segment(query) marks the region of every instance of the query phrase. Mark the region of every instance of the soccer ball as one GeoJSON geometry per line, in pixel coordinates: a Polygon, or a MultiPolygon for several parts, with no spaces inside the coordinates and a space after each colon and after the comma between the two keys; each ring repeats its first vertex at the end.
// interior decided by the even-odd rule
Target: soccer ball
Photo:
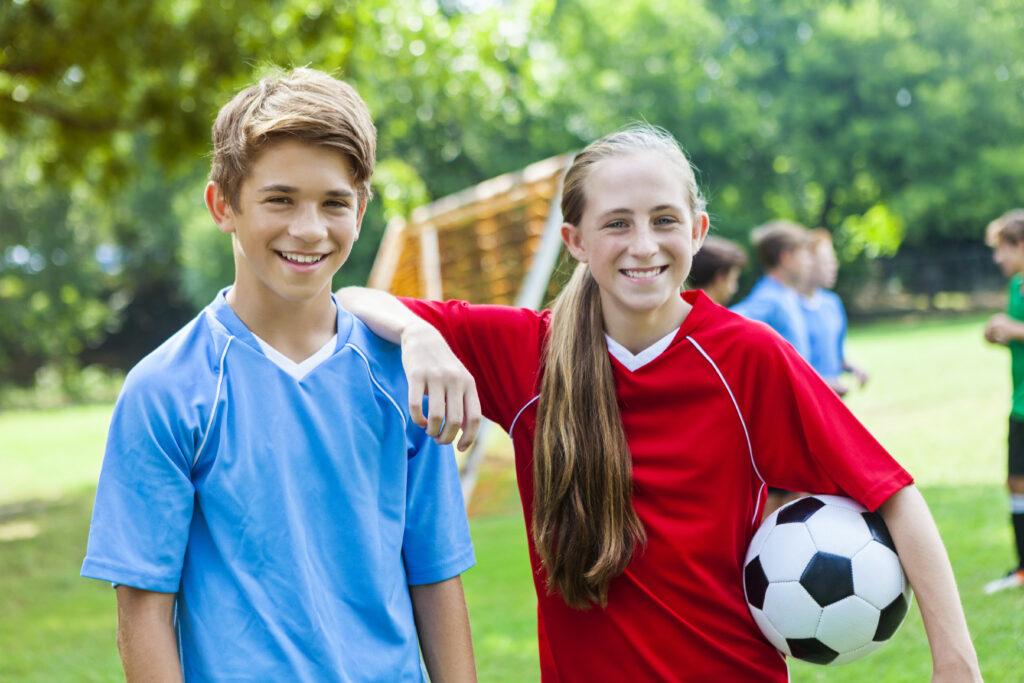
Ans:
{"type": "Polygon", "coordinates": [[[744,564],[744,588],[750,612],[766,638],[782,653],[816,664],[842,664],[859,658],[873,651],[894,634],[909,609],[911,593],[892,540],[881,517],[848,498],[828,495],[807,496],[784,506],[767,518],[753,537],[744,564]]]}

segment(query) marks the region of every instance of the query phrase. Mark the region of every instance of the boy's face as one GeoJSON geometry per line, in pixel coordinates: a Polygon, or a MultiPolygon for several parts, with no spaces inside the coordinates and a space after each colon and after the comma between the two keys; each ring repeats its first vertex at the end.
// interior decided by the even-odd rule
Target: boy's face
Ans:
{"type": "Polygon", "coordinates": [[[235,280],[236,296],[251,297],[255,302],[274,304],[284,301],[297,303],[329,295],[333,275],[347,259],[358,234],[364,207],[359,205],[357,192],[348,163],[339,151],[294,140],[280,140],[272,143],[259,154],[241,188],[237,210],[231,207],[214,183],[208,185],[206,199],[212,216],[222,231],[233,235],[236,273],[235,280]]]}
{"type": "Polygon", "coordinates": [[[1004,275],[1009,277],[1018,273],[1024,272],[1024,241],[1015,244],[1007,240],[999,239],[993,252],[993,260],[1001,269],[1004,275]]]}
{"type": "Polygon", "coordinates": [[[830,289],[836,284],[838,269],[838,262],[833,245],[828,241],[819,243],[813,251],[813,266],[811,282],[812,286],[830,289]]]}
{"type": "Polygon", "coordinates": [[[781,254],[779,264],[783,277],[791,287],[802,288],[809,282],[814,262],[813,256],[809,246],[805,245],[786,250],[781,254]]]}

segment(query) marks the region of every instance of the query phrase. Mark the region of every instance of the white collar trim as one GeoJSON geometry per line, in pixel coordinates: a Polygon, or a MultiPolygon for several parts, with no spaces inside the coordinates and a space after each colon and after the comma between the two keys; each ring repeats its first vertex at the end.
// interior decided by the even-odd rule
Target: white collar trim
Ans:
{"type": "Polygon", "coordinates": [[[289,375],[297,380],[301,380],[313,370],[333,355],[338,340],[337,333],[333,336],[317,351],[300,363],[295,362],[274,348],[268,343],[254,334],[254,337],[259,344],[265,356],[289,375]]]}
{"type": "Polygon", "coordinates": [[[633,372],[652,361],[665,351],[678,333],[678,328],[673,330],[665,336],[635,355],[605,333],[606,343],[609,351],[619,362],[629,370],[633,372]]]}

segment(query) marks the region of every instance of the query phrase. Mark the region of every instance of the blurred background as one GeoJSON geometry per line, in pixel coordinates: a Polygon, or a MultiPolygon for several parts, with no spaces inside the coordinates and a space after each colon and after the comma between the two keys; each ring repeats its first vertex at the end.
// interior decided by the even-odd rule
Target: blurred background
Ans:
{"type": "MultiPolygon", "coordinates": [[[[76,577],[110,408],[126,369],[192,317],[232,276],[230,242],[211,223],[201,200],[208,170],[209,129],[220,105],[272,65],[319,67],[352,82],[368,102],[379,130],[379,164],[363,233],[335,286],[365,283],[386,223],[419,205],[553,155],[569,152],[633,120],[664,126],[685,145],[709,200],[713,232],[746,244],[751,227],[780,216],[832,232],[842,264],[838,288],[854,318],[853,352],[874,365],[875,382],[850,405],[907,462],[960,545],[953,558],[962,582],[987,579],[1011,566],[1005,516],[1003,433],[1009,393],[1006,354],[980,343],[981,314],[1002,306],[1005,284],[981,240],[986,223],[1024,200],[1024,0],[354,0],[346,2],[215,0],[1,0],[0,5],[0,680],[117,680],[111,593],[76,577]]],[[[533,680],[537,658],[521,519],[501,445],[476,494],[474,531],[482,564],[468,580],[483,680],[533,680]]],[[[996,682],[1019,676],[1024,599],[968,607],[973,629],[988,633],[982,659],[996,682]]],[[[920,680],[928,661],[918,623],[879,665],[827,680],[920,680]]],[[[820,672],[798,668],[793,680],[819,680],[820,672]]]]}
{"type": "Polygon", "coordinates": [[[320,67],[352,81],[369,103],[380,132],[376,194],[361,239],[337,283],[364,283],[387,217],[407,214],[413,206],[571,149],[639,118],[666,127],[685,144],[709,198],[714,232],[745,242],[750,227],[777,216],[832,230],[844,263],[840,285],[855,316],[889,311],[965,309],[977,304],[971,295],[1003,286],[979,238],[986,222],[1024,200],[1024,4],[1009,0],[768,1],[456,0],[327,2],[6,0],[0,16],[0,386],[27,386],[41,378],[80,392],[80,367],[126,368],[187,320],[231,278],[230,246],[206,215],[200,196],[208,169],[209,128],[219,106],[269,65],[320,67]]]}

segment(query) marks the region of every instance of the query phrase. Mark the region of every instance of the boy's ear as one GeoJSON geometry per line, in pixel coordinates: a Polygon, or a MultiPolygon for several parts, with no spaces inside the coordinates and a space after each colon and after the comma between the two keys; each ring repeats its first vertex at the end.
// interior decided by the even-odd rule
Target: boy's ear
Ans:
{"type": "Polygon", "coordinates": [[[359,204],[357,212],[357,218],[355,226],[356,234],[356,238],[358,239],[361,229],[362,222],[367,208],[368,200],[363,196],[358,196],[357,200],[359,204]]]}
{"type": "Polygon", "coordinates": [[[582,231],[571,223],[563,223],[560,229],[561,239],[572,256],[578,261],[582,263],[587,263],[587,253],[582,241],[582,231]]]}
{"type": "Polygon", "coordinates": [[[217,183],[210,181],[207,185],[204,194],[205,203],[212,218],[220,230],[225,233],[233,233],[235,229],[233,224],[234,212],[228,200],[217,183]]]}

